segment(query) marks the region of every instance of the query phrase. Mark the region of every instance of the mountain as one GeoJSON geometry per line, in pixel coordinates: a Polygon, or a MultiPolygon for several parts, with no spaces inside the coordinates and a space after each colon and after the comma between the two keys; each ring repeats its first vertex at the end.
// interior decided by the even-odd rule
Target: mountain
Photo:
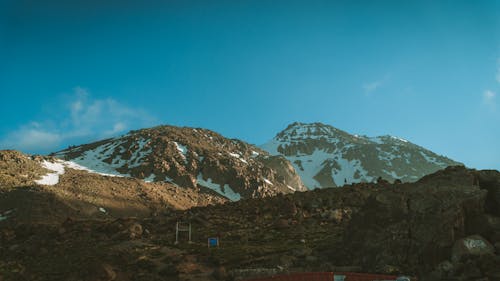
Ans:
{"type": "Polygon", "coordinates": [[[280,155],[273,156],[259,148],[239,140],[226,138],[217,133],[206,129],[168,126],[160,126],[152,128],[132,131],[125,135],[88,144],[77,146],[73,146],[53,154],[53,156],[76,163],[92,171],[101,173],[141,179],[147,182],[168,182],[181,187],[189,188],[203,192],[213,191],[233,201],[245,198],[270,196],[280,193],[287,193],[307,190],[290,162],[280,155]]]}
{"type": "Polygon", "coordinates": [[[403,139],[387,135],[386,136],[372,137],[353,135],[329,125],[318,123],[304,123],[294,122],[261,147],[272,155],[281,155],[290,161],[306,186],[311,189],[326,187],[342,186],[346,184],[365,182],[372,182],[379,178],[391,181],[398,180],[406,182],[413,182],[426,175],[449,166],[464,165],[403,139]]]}

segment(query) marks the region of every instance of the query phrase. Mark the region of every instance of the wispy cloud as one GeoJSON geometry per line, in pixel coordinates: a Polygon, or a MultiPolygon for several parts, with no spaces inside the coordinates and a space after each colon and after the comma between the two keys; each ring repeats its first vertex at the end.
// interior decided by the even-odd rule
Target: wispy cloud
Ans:
{"type": "Polygon", "coordinates": [[[33,153],[46,153],[60,149],[62,145],[76,144],[80,141],[86,141],[114,136],[132,128],[154,125],[155,119],[143,110],[129,107],[111,98],[101,99],[93,99],[87,90],[77,86],[70,95],[70,101],[61,105],[56,111],[62,112],[62,117],[49,116],[45,119],[23,125],[16,130],[6,135],[0,142],[0,149],[16,149],[33,153]]]}
{"type": "Polygon", "coordinates": [[[363,91],[364,89],[365,94],[370,94],[374,92],[378,89],[386,84],[389,79],[389,75],[385,75],[382,79],[377,80],[366,83],[362,85],[363,91]]]}
{"type": "Polygon", "coordinates": [[[483,104],[487,106],[492,110],[496,110],[496,98],[497,94],[494,92],[490,90],[486,90],[483,92],[482,101],[483,99],[483,104]]]}
{"type": "Polygon", "coordinates": [[[381,79],[380,81],[376,81],[366,84],[363,85],[363,90],[364,88],[365,93],[369,93],[374,91],[380,87],[381,85],[382,87],[383,82],[381,79]]]}

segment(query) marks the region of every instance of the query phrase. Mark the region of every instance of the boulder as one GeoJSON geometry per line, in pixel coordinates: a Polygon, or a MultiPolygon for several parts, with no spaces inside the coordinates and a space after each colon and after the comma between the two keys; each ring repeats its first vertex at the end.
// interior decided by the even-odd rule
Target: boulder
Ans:
{"type": "Polygon", "coordinates": [[[128,229],[129,237],[132,239],[139,238],[141,237],[143,233],[143,229],[141,225],[137,223],[133,223],[128,229]]]}
{"type": "Polygon", "coordinates": [[[451,257],[453,262],[457,263],[472,257],[477,257],[487,255],[493,255],[495,251],[494,246],[490,244],[487,240],[482,237],[478,235],[473,235],[457,240],[452,249],[452,255],[451,257]]]}
{"type": "Polygon", "coordinates": [[[336,223],[338,223],[342,222],[344,214],[344,211],[341,209],[336,209],[334,210],[330,210],[327,214],[327,218],[332,221],[336,223]]]}

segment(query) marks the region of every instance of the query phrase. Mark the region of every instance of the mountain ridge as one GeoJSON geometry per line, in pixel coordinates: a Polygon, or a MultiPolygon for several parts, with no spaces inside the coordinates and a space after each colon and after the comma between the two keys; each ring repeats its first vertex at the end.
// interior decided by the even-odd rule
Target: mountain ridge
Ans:
{"type": "Polygon", "coordinates": [[[95,171],[142,179],[149,182],[169,182],[182,187],[197,189],[210,189],[234,201],[244,198],[270,196],[279,193],[287,193],[299,190],[306,190],[291,164],[281,156],[273,156],[257,147],[237,139],[228,139],[217,133],[206,129],[198,128],[166,126],[155,127],[132,131],[125,135],[88,144],[73,146],[53,154],[54,156],[71,161],[95,171]]]}

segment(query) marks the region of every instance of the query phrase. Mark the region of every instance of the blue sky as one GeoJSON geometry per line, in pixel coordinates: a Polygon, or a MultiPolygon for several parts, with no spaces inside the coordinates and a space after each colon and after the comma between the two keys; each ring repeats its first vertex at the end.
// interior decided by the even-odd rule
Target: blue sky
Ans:
{"type": "Polygon", "coordinates": [[[326,123],[354,134],[377,135],[390,134],[402,137],[474,168],[500,168],[500,2],[496,1],[161,1],[96,0],[75,1],[0,0],[0,149],[13,148],[32,153],[46,153],[77,144],[125,133],[129,130],[161,124],[202,127],[256,144],[263,144],[293,121],[326,123]]]}

